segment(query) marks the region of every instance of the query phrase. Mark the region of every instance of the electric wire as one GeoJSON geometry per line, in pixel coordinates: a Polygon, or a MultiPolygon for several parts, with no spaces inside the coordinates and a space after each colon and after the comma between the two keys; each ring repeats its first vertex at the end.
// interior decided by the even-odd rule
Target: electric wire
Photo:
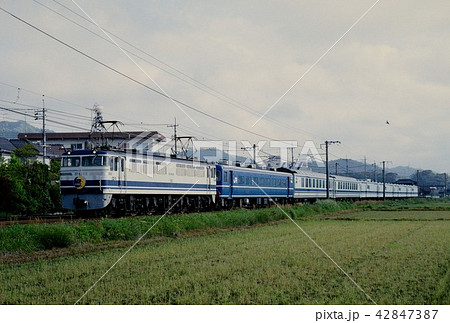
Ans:
{"type": "Polygon", "coordinates": [[[205,112],[179,100],[171,97],[149,86],[144,83],[139,81],[111,66],[78,49],[71,45],[46,32],[38,27],[32,24],[1,7],[0,6],[0,10],[1,10],[14,18],[45,35],[50,38],[67,47],[87,58],[108,69],[113,72],[141,86],[157,94],[173,101],[189,109],[205,116],[239,130],[264,138],[271,140],[275,140],[274,139],[265,135],[261,134],[255,132],[236,125],[232,123],[205,112]]]}
{"type": "MultiPolygon", "coordinates": [[[[123,49],[128,53],[146,62],[176,78],[193,86],[200,90],[213,96],[227,103],[256,116],[260,117],[262,114],[256,110],[234,99],[191,77],[185,73],[137,47],[129,42],[106,29],[103,29],[113,36],[138,51],[148,56],[196,83],[206,88],[205,89],[182,78],[156,65],[144,58],[128,50],[123,49]]],[[[43,4],[36,0],[32,0],[36,3],[44,7],[67,20],[82,28],[109,43],[113,45],[112,41],[76,22],[53,9],[43,4]]],[[[318,135],[307,131],[296,128],[286,123],[281,122],[269,116],[266,116],[267,121],[300,134],[304,134],[311,135],[318,138],[325,139],[318,135]]],[[[53,1],[89,23],[93,25],[93,22],[66,6],[55,0],[53,1]]]]}
{"type": "MultiPolygon", "coordinates": [[[[73,50],[91,60],[139,85],[140,85],[162,96],[173,100],[189,109],[227,125],[248,133],[271,140],[275,140],[273,138],[260,134],[238,126],[207,113],[176,99],[174,99],[167,95],[129,76],[70,45],[28,22],[5,9],[0,7],[0,9],[14,18],[49,37],[63,45],[73,50]]],[[[240,105],[244,106],[249,109],[243,109],[248,112],[260,115],[258,112],[227,96],[190,77],[186,74],[171,66],[133,45],[122,38],[108,31],[110,33],[125,43],[172,69],[198,83],[240,105]]],[[[36,0],[32,0],[64,18],[74,23],[96,35],[102,38],[103,37],[77,23],[36,0]]],[[[273,119],[269,119],[282,126],[299,133],[307,133],[317,137],[320,136],[305,131],[301,131],[286,124],[281,123],[273,119]]],[[[93,110],[80,105],[48,96],[45,97],[68,104],[75,105],[84,109],[93,110]]],[[[53,1],[69,10],[81,18],[86,21],[92,22],[77,13],[66,6],[54,0],[53,1]]],[[[129,52],[137,57],[146,61],[145,59],[129,52]]],[[[0,83],[9,86],[11,85],[1,82],[0,83]]],[[[234,104],[232,104],[239,108],[243,108],[234,104]]],[[[157,66],[147,61],[149,63],[157,67],[157,66]]],[[[105,41],[110,41],[105,38],[105,41]]],[[[82,118],[91,119],[86,117],[82,118]]],[[[231,102],[225,101],[231,104],[231,102]]]]}

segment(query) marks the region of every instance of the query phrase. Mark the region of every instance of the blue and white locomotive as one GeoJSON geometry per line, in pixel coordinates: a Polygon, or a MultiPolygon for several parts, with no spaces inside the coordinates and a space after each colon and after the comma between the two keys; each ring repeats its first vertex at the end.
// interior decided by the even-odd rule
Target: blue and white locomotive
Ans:
{"type": "MultiPolygon", "coordinates": [[[[282,204],[289,202],[320,199],[327,197],[326,175],[302,170],[297,172],[288,170],[275,171],[205,163],[190,160],[111,150],[80,150],[63,154],[61,165],[61,184],[62,204],[64,208],[79,211],[93,211],[109,213],[137,213],[148,214],[169,211],[207,210],[214,208],[227,208],[235,206],[261,206],[269,203],[270,198],[282,204]]],[[[364,181],[342,176],[329,176],[329,197],[335,199],[366,199],[418,197],[418,186],[393,184],[376,182],[364,181]]]]}
{"type": "Polygon", "coordinates": [[[64,208],[81,211],[98,210],[106,210],[110,212],[151,213],[167,210],[176,204],[175,211],[208,208],[215,204],[216,184],[215,166],[202,163],[197,163],[187,160],[173,158],[169,160],[163,157],[143,154],[128,154],[119,151],[81,150],[63,154],[61,165],[61,182],[62,204],[64,208]]]}

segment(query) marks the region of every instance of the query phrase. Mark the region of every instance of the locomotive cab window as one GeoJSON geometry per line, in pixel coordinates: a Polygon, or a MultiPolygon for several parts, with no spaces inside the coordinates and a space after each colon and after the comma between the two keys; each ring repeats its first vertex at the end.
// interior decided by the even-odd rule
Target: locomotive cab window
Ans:
{"type": "Polygon", "coordinates": [[[86,156],[82,157],[82,166],[84,167],[103,166],[105,165],[104,160],[104,158],[105,157],[96,155],[97,156],[86,156]]]}
{"type": "Polygon", "coordinates": [[[63,157],[62,160],[62,167],[79,167],[80,165],[80,157],[63,157]]]}

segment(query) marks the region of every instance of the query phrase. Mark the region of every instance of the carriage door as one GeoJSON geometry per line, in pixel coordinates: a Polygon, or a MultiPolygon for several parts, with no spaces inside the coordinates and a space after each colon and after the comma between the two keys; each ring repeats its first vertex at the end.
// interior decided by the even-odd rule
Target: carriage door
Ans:
{"type": "Polygon", "coordinates": [[[290,177],[287,177],[287,198],[291,197],[290,196],[290,177]]]}
{"type": "Polygon", "coordinates": [[[230,174],[229,178],[230,188],[229,198],[232,198],[233,196],[233,171],[230,171],[229,174],[230,174]]]}
{"type": "Polygon", "coordinates": [[[120,157],[116,157],[115,160],[115,169],[117,169],[118,188],[119,188],[121,194],[124,188],[125,180],[125,162],[124,158],[120,157]]]}
{"type": "Polygon", "coordinates": [[[211,189],[211,182],[213,178],[213,168],[211,167],[207,167],[207,187],[208,193],[211,189]]]}
{"type": "Polygon", "coordinates": [[[330,185],[331,183],[330,198],[331,198],[335,199],[336,197],[337,181],[336,183],[335,178],[331,178],[331,182],[330,185]]]}

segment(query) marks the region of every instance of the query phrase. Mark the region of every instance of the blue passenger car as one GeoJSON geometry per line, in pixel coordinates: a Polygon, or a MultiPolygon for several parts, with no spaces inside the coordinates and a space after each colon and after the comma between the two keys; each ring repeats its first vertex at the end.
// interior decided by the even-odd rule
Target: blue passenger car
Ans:
{"type": "Polygon", "coordinates": [[[219,198],[227,200],[238,199],[266,198],[270,197],[276,199],[282,199],[286,200],[293,197],[294,192],[293,175],[289,173],[271,171],[222,165],[216,165],[217,185],[217,193],[219,198]]]}

